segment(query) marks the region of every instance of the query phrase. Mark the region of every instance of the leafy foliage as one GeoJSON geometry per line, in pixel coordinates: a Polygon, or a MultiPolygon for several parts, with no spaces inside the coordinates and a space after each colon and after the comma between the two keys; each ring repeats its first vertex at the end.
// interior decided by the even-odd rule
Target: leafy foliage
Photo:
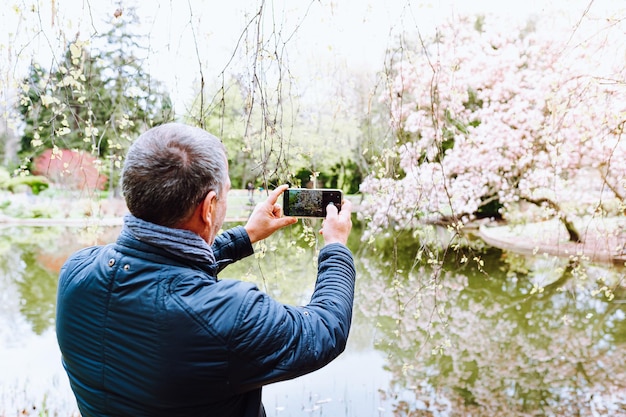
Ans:
{"type": "Polygon", "coordinates": [[[15,192],[19,191],[21,187],[27,187],[34,195],[38,194],[49,187],[49,181],[47,177],[39,175],[27,175],[22,176],[12,177],[0,183],[0,187],[6,189],[11,192],[15,192]]]}
{"type": "Polygon", "coordinates": [[[110,31],[88,43],[77,40],[69,43],[65,54],[49,72],[36,62],[31,63],[29,74],[20,87],[19,111],[25,126],[21,141],[20,155],[28,161],[47,150],[71,149],[89,152],[101,159],[108,159],[109,163],[100,166],[109,170],[108,176],[115,180],[115,171],[120,167],[123,156],[134,138],[148,127],[172,120],[173,112],[170,99],[159,83],[151,79],[142,66],[142,60],[137,55],[141,49],[130,29],[137,19],[132,12],[118,16],[110,31]],[[98,50],[97,44],[104,45],[98,50]]]}

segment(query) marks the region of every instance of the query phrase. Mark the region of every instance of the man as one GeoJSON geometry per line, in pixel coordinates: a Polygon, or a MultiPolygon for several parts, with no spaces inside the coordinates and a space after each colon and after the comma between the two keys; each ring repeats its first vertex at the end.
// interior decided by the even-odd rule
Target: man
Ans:
{"type": "Polygon", "coordinates": [[[254,201],[254,186],[252,182],[248,182],[246,186],[246,187],[248,194],[249,200],[252,204],[254,201]]]}
{"type": "Polygon", "coordinates": [[[227,193],[230,187],[225,151],[219,140],[201,129],[174,123],[150,129],[138,138],[129,150],[122,174],[123,191],[129,211],[116,243],[84,249],[74,254],[62,268],[59,281],[57,309],[57,335],[63,361],[82,416],[265,416],[260,396],[262,386],[273,382],[290,379],[319,369],[339,355],[345,347],[351,321],[355,276],[352,255],[345,245],[351,229],[351,206],[349,201],[342,202],[341,211],[330,205],[320,231],[326,244],[319,252],[317,281],[309,304],[301,307],[283,305],[259,290],[252,284],[234,280],[217,280],[217,273],[228,265],[253,253],[252,244],[297,221],[291,217],[283,217],[277,199],[287,186],[278,187],[255,209],[244,227],[239,226],[219,234],[227,210],[227,193]]]}

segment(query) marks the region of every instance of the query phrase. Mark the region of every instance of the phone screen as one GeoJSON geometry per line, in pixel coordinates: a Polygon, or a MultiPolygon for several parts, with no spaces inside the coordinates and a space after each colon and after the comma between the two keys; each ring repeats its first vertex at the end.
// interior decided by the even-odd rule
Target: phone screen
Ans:
{"type": "Polygon", "coordinates": [[[313,189],[291,188],[285,191],[283,197],[283,211],[286,216],[303,217],[326,217],[326,208],[331,201],[339,210],[341,206],[342,194],[340,190],[330,189],[313,189]]]}

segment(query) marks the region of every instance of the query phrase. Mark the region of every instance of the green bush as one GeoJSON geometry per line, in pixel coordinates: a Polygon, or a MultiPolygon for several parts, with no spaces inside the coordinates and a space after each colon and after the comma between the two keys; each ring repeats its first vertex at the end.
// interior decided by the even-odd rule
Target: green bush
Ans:
{"type": "Polygon", "coordinates": [[[10,175],[8,171],[4,167],[0,167],[0,189],[4,189],[6,188],[4,184],[9,180],[10,180],[10,175]]]}
{"type": "Polygon", "coordinates": [[[0,186],[5,189],[11,192],[15,192],[19,190],[21,186],[29,187],[33,194],[37,195],[38,194],[49,187],[49,181],[46,177],[38,175],[31,175],[27,176],[20,176],[9,178],[3,181],[0,177],[0,186]]]}

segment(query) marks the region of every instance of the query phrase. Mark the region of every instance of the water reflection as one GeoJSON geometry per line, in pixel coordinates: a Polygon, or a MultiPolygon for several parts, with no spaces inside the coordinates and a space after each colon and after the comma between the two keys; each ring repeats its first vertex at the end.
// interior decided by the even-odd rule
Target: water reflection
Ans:
{"type": "MultiPolygon", "coordinates": [[[[378,259],[363,259],[363,272],[367,270],[369,289],[360,293],[365,299],[362,311],[378,323],[376,347],[387,354],[387,365],[393,374],[392,384],[385,394],[394,403],[394,416],[442,415],[529,416],[560,415],[626,415],[626,382],[624,344],[626,326],[623,291],[610,292],[608,288],[619,288],[622,271],[552,258],[526,258],[491,249],[469,255],[484,262],[484,268],[470,268],[458,262],[459,253],[450,253],[439,268],[418,263],[410,272],[390,275],[389,256],[378,259]]],[[[411,263],[405,259],[397,262],[405,267],[411,263]]]]}
{"type": "Polygon", "coordinates": [[[58,272],[67,255],[90,240],[83,238],[83,231],[61,228],[5,227],[0,229],[0,294],[0,415],[48,415],[46,411],[68,411],[62,415],[69,416],[76,407],[61,367],[60,357],[53,328],[54,320],[58,272]]]}
{"type": "Polygon", "coordinates": [[[69,255],[76,250],[85,246],[110,241],[119,230],[115,228],[75,228],[53,227],[8,227],[0,229],[3,239],[0,248],[0,280],[2,292],[5,298],[11,297],[19,301],[19,311],[30,325],[33,332],[41,334],[53,326],[56,302],[56,291],[59,270],[69,255]]]}
{"type": "MultiPolygon", "coordinates": [[[[458,250],[415,243],[425,237],[399,235],[367,244],[359,241],[360,234],[357,226],[349,244],[356,254],[358,277],[354,323],[346,353],[322,372],[266,388],[263,395],[269,415],[402,416],[626,415],[626,366],[623,350],[626,339],[626,298],[621,281],[624,270],[548,257],[523,257],[478,245],[458,250]]],[[[15,405],[16,384],[23,393],[33,387],[21,388],[20,374],[32,382],[35,376],[53,375],[48,391],[48,406],[53,409],[52,395],[61,397],[58,380],[63,379],[53,333],[57,273],[68,255],[82,246],[115,241],[119,228],[82,229],[78,228],[0,228],[4,238],[0,241],[0,368],[0,410],[15,405]],[[50,357],[31,366],[19,365],[19,354],[43,357],[42,350],[50,351],[50,357]],[[53,363],[57,366],[43,373],[44,363],[53,363]]],[[[316,221],[308,221],[258,244],[255,257],[228,267],[221,278],[240,278],[258,283],[259,287],[285,303],[304,304],[312,291],[316,269],[315,254],[321,245],[316,221]]],[[[20,397],[22,401],[41,402],[42,391],[20,397]]]]}

